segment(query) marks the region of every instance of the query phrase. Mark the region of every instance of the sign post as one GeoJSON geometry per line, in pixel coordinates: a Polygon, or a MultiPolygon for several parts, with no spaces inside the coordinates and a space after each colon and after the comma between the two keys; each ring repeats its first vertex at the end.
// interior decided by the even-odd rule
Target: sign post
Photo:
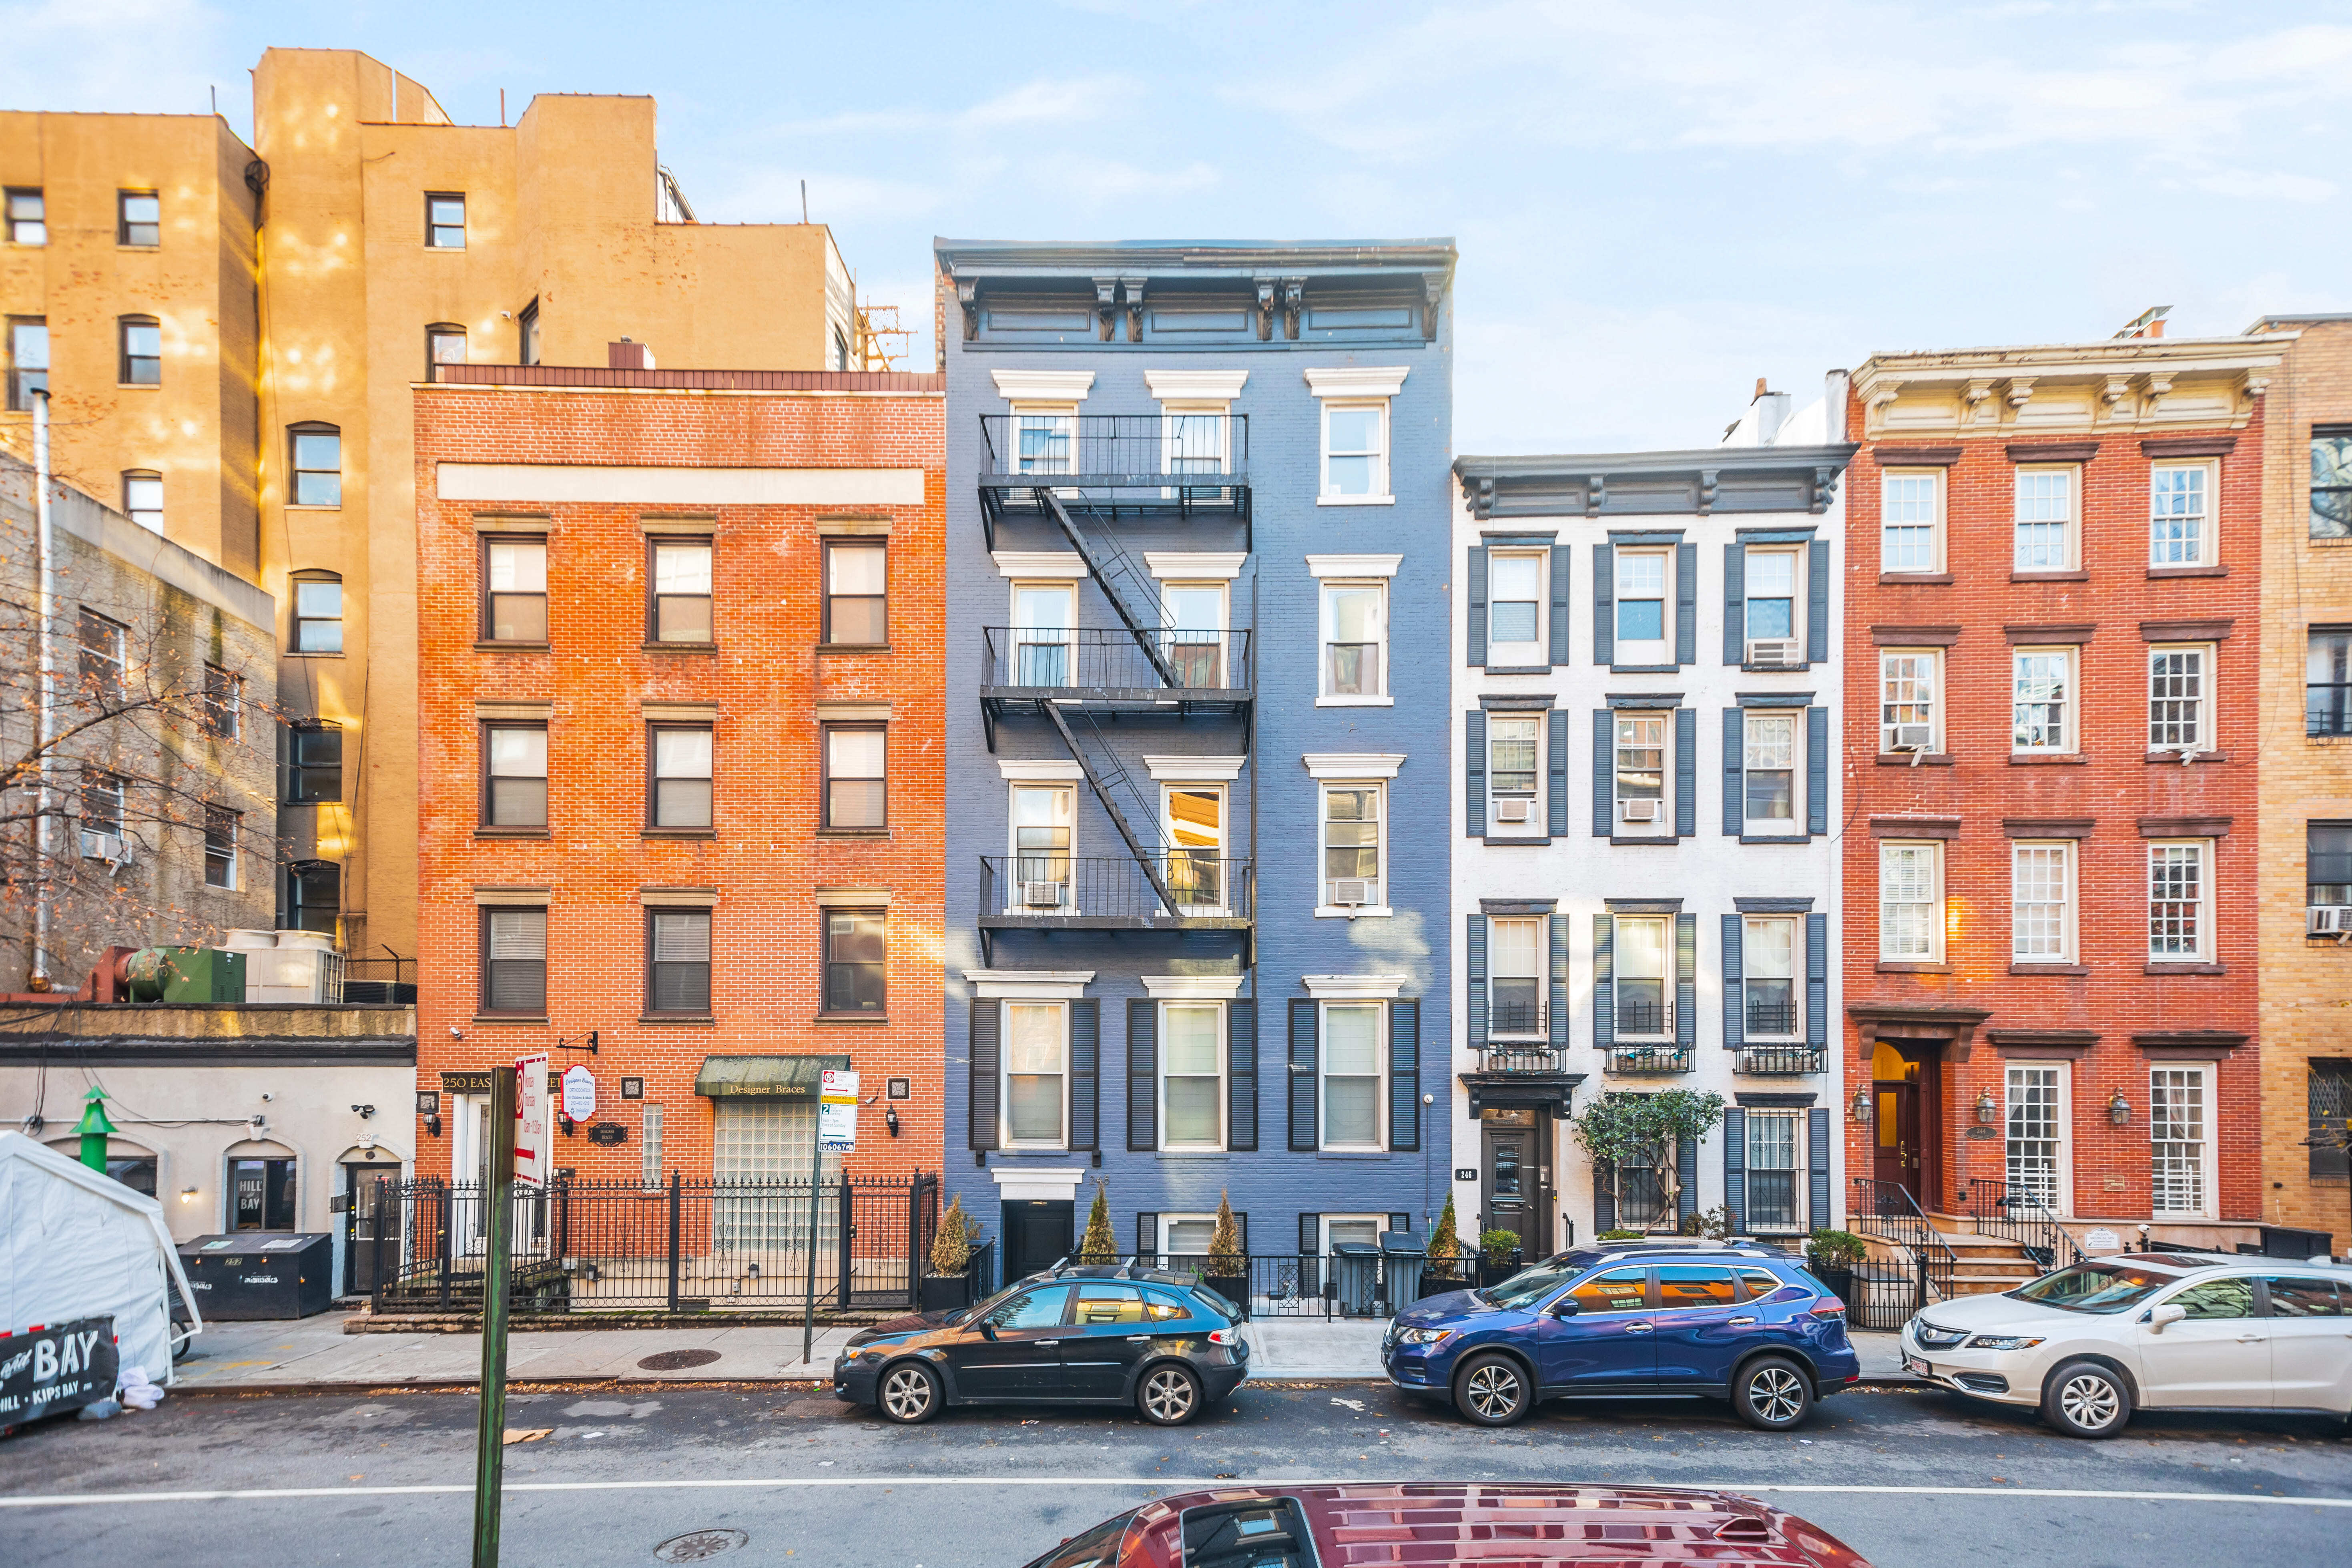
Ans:
{"type": "MultiPolygon", "coordinates": [[[[493,1072],[488,1119],[491,1142],[485,1204],[482,1357],[472,1568],[496,1568],[499,1557],[501,1509],[511,1204],[518,1163],[518,1132],[521,1119],[519,1089],[536,1080],[543,1130],[546,1098],[546,1058],[523,1058],[513,1072],[493,1072]]],[[[543,1131],[537,1143],[543,1163],[545,1145],[543,1131]]]]}
{"type": "MultiPolygon", "coordinates": [[[[808,1363],[813,1357],[814,1317],[822,1164],[824,1154],[855,1152],[859,1076],[854,1070],[822,1068],[817,1110],[813,1128],[811,1174],[811,1208],[807,1241],[806,1286],[803,1363],[808,1363]]],[[[837,1238],[837,1246],[847,1247],[851,1238],[845,1234],[837,1238]]]]}

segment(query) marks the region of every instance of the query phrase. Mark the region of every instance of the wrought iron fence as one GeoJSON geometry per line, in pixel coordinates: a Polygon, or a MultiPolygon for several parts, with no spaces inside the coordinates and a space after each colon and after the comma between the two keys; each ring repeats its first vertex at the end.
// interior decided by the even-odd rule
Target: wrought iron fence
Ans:
{"type": "Polygon", "coordinates": [[[1747,1033],[1762,1035],[1783,1035],[1794,1032],[1797,1022],[1797,1009],[1793,998],[1752,994],[1748,995],[1745,1011],[1747,1033]]]}
{"type": "Polygon", "coordinates": [[[2087,1260],[2080,1247],[2043,1200],[2033,1193],[2003,1181],[1972,1178],[1969,1181],[1968,1213],[1975,1233],[1997,1237],[2013,1242],[2046,1272],[2087,1260]]]}
{"type": "Polygon", "coordinates": [[[1011,689],[1114,691],[1164,690],[1209,691],[1245,694],[1251,686],[1251,633],[1245,629],[1169,629],[1151,634],[1159,654],[1176,675],[1171,688],[1135,635],[1123,628],[987,627],[982,628],[985,661],[982,685],[1011,689]]]}
{"type": "Polygon", "coordinates": [[[1548,1005],[1543,999],[1531,1000],[1493,1001],[1488,1006],[1488,1028],[1490,1034],[1511,1035],[1544,1035],[1548,1026],[1548,1005]]]}
{"type": "Polygon", "coordinates": [[[1170,910],[1133,857],[1074,858],[1050,849],[982,858],[981,918],[984,924],[1014,919],[1024,924],[1097,921],[1250,920],[1254,904],[1253,861],[1218,857],[1214,852],[1178,848],[1154,857],[1154,865],[1178,905],[1170,910]]]}
{"type": "Polygon", "coordinates": [[[1674,1032],[1675,1024],[1672,1002],[1664,1000],[1628,996],[1621,994],[1616,1000],[1613,1010],[1614,1032],[1620,1036],[1668,1036],[1674,1032]]]}
{"type": "MultiPolygon", "coordinates": [[[[1870,1232],[1906,1251],[1913,1292],[1911,1311],[1952,1295],[1958,1258],[1934,1229],[1909,1190],[1901,1184],[1857,1176],[1852,1179],[1856,1195],[1850,1222],[1856,1230],[1870,1232]]],[[[1883,1275],[1885,1266],[1857,1265],[1858,1275],[1864,1268],[1883,1275]]]]}
{"type": "Polygon", "coordinates": [[[1484,1070],[1492,1073],[1559,1073],[1566,1070],[1566,1052],[1559,1048],[1533,1045],[1503,1045],[1490,1044],[1483,1047],[1484,1070]]]}
{"type": "Polygon", "coordinates": [[[1061,414],[981,415],[983,451],[979,479],[984,483],[1022,482],[1061,476],[1138,487],[1207,491],[1246,484],[1249,453],[1247,416],[1211,414],[1109,416],[1061,414]]]}
{"type": "Polygon", "coordinates": [[[1694,1066],[1693,1047],[1675,1045],[1614,1044],[1608,1047],[1608,1071],[1623,1074],[1664,1074],[1691,1072],[1694,1066]]]}
{"type": "Polygon", "coordinates": [[[1738,1071],[1757,1076],[1802,1076],[1822,1073],[1825,1069],[1826,1047],[1801,1045],[1750,1046],[1742,1047],[1738,1071]]]}

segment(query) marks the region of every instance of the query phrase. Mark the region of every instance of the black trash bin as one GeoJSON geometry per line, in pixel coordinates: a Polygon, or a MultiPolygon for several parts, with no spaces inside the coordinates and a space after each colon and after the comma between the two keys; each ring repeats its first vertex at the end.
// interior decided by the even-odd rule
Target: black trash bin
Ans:
{"type": "Polygon", "coordinates": [[[1349,1317],[1370,1317],[1375,1315],[1381,1253],[1378,1247],[1361,1242],[1333,1242],[1330,1247],[1335,1299],[1339,1314],[1349,1317]]]}
{"type": "Polygon", "coordinates": [[[194,1238],[176,1247],[195,1306],[206,1321],[297,1319],[329,1310],[333,1292],[331,1237],[325,1233],[244,1232],[194,1238]]]}
{"type": "Polygon", "coordinates": [[[1402,1310],[1418,1300],[1427,1253],[1426,1245],[1411,1231],[1382,1231],[1379,1237],[1384,1268],[1386,1301],[1390,1314],[1402,1310]]]}
{"type": "Polygon", "coordinates": [[[2311,1229],[2264,1225],[2260,1227],[2259,1253],[2265,1257],[2306,1261],[2314,1258],[2331,1256],[2333,1234],[2311,1229]]]}

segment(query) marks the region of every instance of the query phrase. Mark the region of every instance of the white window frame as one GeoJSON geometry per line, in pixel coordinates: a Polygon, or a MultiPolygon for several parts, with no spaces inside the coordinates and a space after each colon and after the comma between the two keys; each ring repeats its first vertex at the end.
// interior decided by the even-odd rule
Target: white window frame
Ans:
{"type": "MultiPolygon", "coordinates": [[[[1318,506],[1389,505],[1394,504],[1391,475],[1391,428],[1390,401],[1387,397],[1330,396],[1322,398],[1318,422],[1318,506]],[[1373,459],[1373,489],[1367,494],[1345,495],[1336,491],[1330,475],[1330,460],[1333,456],[1330,416],[1336,412],[1360,412],[1369,410],[1375,414],[1375,439],[1369,454],[1373,459]]],[[[1352,450],[1339,455],[1357,457],[1368,454],[1352,450]]]]}
{"type": "Polygon", "coordinates": [[[2016,755],[2073,755],[2080,751],[2083,705],[2080,686],[2081,647],[2066,645],[2012,646],[2011,650],[2011,754],[2016,755]],[[2060,689],[2054,701],[2045,704],[2037,699],[2032,705],[2056,709],[2057,744],[2031,743],[2023,738],[2021,714],[2028,704],[2024,690],[2024,671],[2028,660],[2045,660],[2057,658],[2062,670],[2060,689]]]}
{"type": "Polygon", "coordinates": [[[1522,1041],[1546,1038],[1549,1001],[1549,942],[1550,916],[1491,916],[1488,924],[1487,1003],[1490,1037],[1522,1041]],[[1506,1029],[1494,1022],[1496,995],[1496,983],[1505,978],[1533,980],[1537,1012],[1535,1025],[1525,1029],[1506,1029]],[[1498,940],[1498,929],[1506,925],[1532,927],[1528,973],[1506,975],[1501,967],[1502,942],[1498,940]]]}
{"type": "Polygon", "coordinates": [[[1007,401],[1011,416],[1008,438],[1012,450],[1003,458],[1010,471],[1020,474],[1066,475],[1077,472],[1081,440],[1076,401],[1007,401]],[[1067,444],[1066,466],[1029,468],[1022,467],[1021,438],[1025,427],[1024,421],[1032,418],[1059,420],[1061,432],[1067,444]]]}
{"type": "Polygon", "coordinates": [[[1926,708],[1930,737],[1927,752],[1939,755],[1945,751],[1944,699],[1945,649],[1935,647],[1884,646],[1879,648],[1878,671],[1879,748],[1880,755],[1897,755],[1894,740],[1898,722],[1888,719],[1886,710],[1891,706],[1926,708]],[[1897,677],[1893,674],[1893,665],[1906,660],[1920,660],[1928,688],[1925,700],[1916,700],[1916,685],[1919,673],[1897,677]],[[1915,682],[1915,700],[1904,703],[1888,702],[1888,683],[1896,678],[1915,682]]]}
{"type": "Polygon", "coordinates": [[[1160,779],[1160,826],[1170,860],[1180,852],[1213,847],[1218,866],[1218,890],[1223,897],[1214,904],[1184,904],[1182,912],[1188,915],[1207,916],[1223,915],[1228,910],[1231,892],[1226,874],[1235,858],[1232,855],[1233,835],[1231,790],[1225,784],[1196,779],[1160,779]],[[1217,843],[1213,846],[1178,846],[1176,838],[1177,826],[1172,811],[1173,796],[1179,793],[1214,795],[1218,811],[1217,843]]]}
{"type": "Polygon", "coordinates": [[[2012,494],[2012,573],[2027,575],[2079,570],[2081,558],[2081,468],[2079,464],[2050,464],[2019,463],[2014,469],[2012,494]],[[2065,514],[2063,520],[2026,519],[2021,514],[2029,479],[2036,479],[2057,477],[2063,487],[2065,514]],[[2028,564],[2023,558],[2023,528],[2045,525],[2056,520],[2063,531],[2059,563],[2028,564]]]}
{"type": "Polygon", "coordinates": [[[2166,643],[2147,645],[2148,752],[2155,753],[2187,752],[2205,752],[2216,750],[2216,721],[2218,645],[2211,643],[2166,643]],[[2192,741],[2159,742],[2156,737],[2158,702],[2185,700],[2160,696],[2157,689],[2158,675],[2156,665],[2159,658],[2185,654],[2197,656],[2200,661],[2198,674],[2199,694],[2195,700],[2197,716],[2192,741]]]}
{"type": "Polygon", "coordinates": [[[1612,667],[1664,667],[1675,665],[1677,585],[1677,547],[1670,545],[1619,545],[1612,552],[1612,667]],[[1625,564],[1634,559],[1657,559],[1662,564],[1660,597],[1660,638],[1632,641],[1621,636],[1625,564]],[[1643,650],[1645,657],[1629,657],[1628,648],[1643,650]]]}
{"type": "Polygon", "coordinates": [[[1326,1213],[1318,1215],[1321,1256],[1331,1256],[1332,1228],[1335,1224],[1359,1224],[1369,1221],[1374,1223],[1377,1231],[1385,1232],[1389,1227],[1389,1215],[1385,1213],[1326,1213]]]}
{"type": "Polygon", "coordinates": [[[1743,710],[1741,728],[1742,768],[1740,834],[1744,837],[1803,837],[1807,831],[1805,737],[1802,710],[1792,708],[1751,708],[1743,710]],[[1751,770],[1749,764],[1753,751],[1750,731],[1762,719],[1786,723],[1790,729],[1790,814],[1785,820],[1748,816],[1747,775],[1751,770]]]}
{"type": "Polygon", "coordinates": [[[1008,1149],[1065,1150],[1068,1147],[1070,1097],[1070,1009],[1067,1001],[1025,997],[1001,999],[994,1004],[1001,1008],[1000,1021],[999,1122],[1002,1147],[1008,1149]],[[1058,1074],[1063,1088],[1059,1099],[1059,1131],[1051,1141],[1015,1139],[1011,1123],[1010,1084],[1013,1076],[1012,1056],[1013,1031],[1012,1014],[1015,1008],[1034,1006],[1055,1010],[1060,1020],[1060,1052],[1058,1074]]]}
{"type": "Polygon", "coordinates": [[[1666,914],[1619,915],[1612,923],[1612,1034],[1617,1040],[1654,1044],[1672,1041],[1675,1037],[1678,979],[1676,973],[1676,934],[1675,916],[1666,914]],[[1624,1020],[1625,994],[1622,982],[1630,978],[1658,981],[1660,1002],[1659,1028],[1640,1033],[1628,1027],[1624,1020]],[[1659,973],[1655,975],[1630,975],[1624,965],[1629,946],[1624,938],[1629,929],[1638,925],[1657,927],[1659,933],[1659,973]]]}
{"type": "Polygon", "coordinates": [[[2073,840],[2011,840],[2010,903],[2011,915],[2011,963],[2019,964],[2064,965],[2078,963],[2079,898],[2078,893],[2078,847],[2073,840]],[[2028,952],[2021,950],[2025,938],[2019,916],[2021,904],[2022,870],[2030,858],[2056,855],[2059,880],[2059,924],[2056,952],[2028,952]]]}
{"type": "Polygon", "coordinates": [[[1005,914],[1050,913],[1076,914],[1077,852],[1079,827],[1076,782],[1058,779],[1014,778],[1007,781],[1007,827],[1006,848],[1008,869],[1016,873],[1024,852],[1018,844],[1021,827],[1017,804],[1024,790],[1053,792],[1067,803],[1069,847],[1059,853],[1068,868],[1061,909],[1051,911],[1030,909],[1023,902],[1020,890],[1022,879],[1016,874],[1006,877],[1005,914]]]}
{"type": "Polygon", "coordinates": [[[1486,713],[1486,756],[1483,759],[1488,795],[1486,816],[1488,835],[1497,837],[1545,837],[1549,829],[1547,789],[1548,770],[1547,725],[1550,716],[1547,710],[1499,710],[1486,713]],[[1495,754],[1502,723],[1530,721],[1535,726],[1530,788],[1527,791],[1506,794],[1498,787],[1495,754]],[[1500,820],[1496,803],[1507,799],[1529,802],[1527,822],[1505,823],[1500,820]]]}
{"type": "Polygon", "coordinates": [[[2053,1184],[2048,1202],[2054,1214],[2067,1215],[2074,1214],[2071,1062],[2027,1059],[2004,1063],[2002,1123],[2004,1182],[2016,1186],[2011,1165],[2012,1135],[2021,1089],[2038,1087],[2021,1081],[2027,1075],[2046,1072],[2053,1073],[2055,1091],[2053,1111],[2054,1139],[2053,1184]]]}
{"type": "Polygon", "coordinates": [[[1880,569],[1881,574],[1939,574],[1946,570],[1946,514],[1947,470],[1940,467],[1885,469],[1882,475],[1881,497],[1880,569]],[[1927,481],[1930,488],[1932,518],[1924,525],[1929,530],[1930,544],[1928,564],[1890,565],[1887,534],[1890,528],[1916,528],[1923,525],[1910,519],[1890,523],[1887,519],[1894,481],[1927,481]]]}
{"type": "Polygon", "coordinates": [[[1176,1257],[1207,1257],[1209,1250],[1205,1246],[1197,1253],[1178,1253],[1173,1245],[1173,1229],[1178,1224],[1193,1223],[1208,1224],[1213,1229],[1218,1215],[1213,1212],[1171,1213],[1162,1211],[1156,1215],[1157,1226],[1154,1237],[1157,1257],[1163,1260],[1176,1257]]]}
{"type": "Polygon", "coordinates": [[[1024,575],[1007,581],[1007,625],[1013,667],[1006,672],[1015,685],[1021,684],[1023,676],[1021,648],[1028,646],[1058,647],[1064,650],[1066,686],[1080,683],[1078,665],[1081,652],[1078,632],[1082,608],[1079,586],[1075,577],[1033,577],[1024,575]],[[1066,594],[1069,609],[1066,626],[1057,628],[1024,626],[1020,606],[1024,593],[1066,594]],[[1045,634],[1061,632],[1059,638],[1045,634]]]}
{"type": "Polygon", "coordinates": [[[1319,1150],[1332,1152],[1386,1152],[1390,1142],[1388,1079],[1390,1075],[1390,1005],[1384,1001],[1354,998],[1347,999],[1318,999],[1316,1068],[1317,1145],[1319,1150]],[[1333,1075],[1329,1070],[1329,1017],[1333,1009],[1370,1009],[1375,1019],[1375,1067],[1371,1076],[1374,1085],[1374,1138],[1370,1143],[1337,1143],[1328,1136],[1328,1085],[1333,1076],[1357,1077],[1361,1075],[1333,1075]]]}
{"type": "Polygon", "coordinates": [[[1170,475],[1232,473],[1232,422],[1229,401],[1186,398],[1161,400],[1161,473],[1170,475]],[[1176,437],[1183,420],[1213,417],[1218,450],[1213,454],[1205,452],[1186,452],[1187,458],[1215,457],[1218,465],[1215,468],[1179,469],[1172,466],[1177,461],[1176,437]]]}
{"type": "Polygon", "coordinates": [[[2151,465],[2149,479],[2149,566],[2153,569],[2198,568],[2217,563],[2219,465],[2212,460],[2163,460],[2151,465]],[[2169,473],[2193,473],[2202,476],[2203,510],[2193,514],[2178,514],[2158,511],[2158,476],[2169,473]],[[2160,523],[2179,515],[2193,515],[2199,520],[2193,552],[2178,558],[2168,558],[2167,545],[2158,532],[2160,523]]]}
{"type": "Polygon", "coordinates": [[[1183,628],[1165,624],[1167,617],[1163,612],[1160,632],[1164,655],[1178,646],[1213,647],[1217,649],[1218,689],[1234,686],[1231,649],[1233,625],[1231,607],[1231,584],[1230,580],[1175,577],[1160,580],[1157,586],[1164,613],[1171,592],[1211,593],[1216,596],[1215,627],[1206,628],[1183,628]]]}
{"type": "Polygon", "coordinates": [[[2208,838],[2146,839],[2147,921],[2149,931],[2147,956],[2150,963],[2205,963],[2213,962],[2215,948],[2214,916],[2215,840],[2208,838]],[[2158,952],[2155,930],[2158,871],[2166,856],[2184,848],[2195,851],[2199,882],[2192,912],[2197,927],[2193,952],[2158,952]]]}
{"type": "MultiPolygon", "coordinates": [[[[1745,621],[1744,643],[1749,646],[1759,640],[1751,616],[1745,607],[1756,597],[1750,591],[1754,581],[1753,566],[1761,558],[1780,558],[1789,561],[1790,575],[1790,629],[1785,637],[1762,640],[1794,641],[1800,655],[1795,663],[1802,663],[1808,637],[1809,586],[1807,551],[1804,545],[1791,544],[1752,544],[1746,547],[1743,566],[1743,617],[1745,621]]],[[[1747,662],[1748,647],[1743,647],[1743,663],[1747,662]]]]}
{"type": "Polygon", "coordinates": [[[1318,706],[1393,706],[1390,691],[1389,581],[1385,578],[1337,578],[1322,580],[1318,585],[1317,668],[1318,706]],[[1329,649],[1333,642],[1335,626],[1331,596],[1335,591],[1370,592],[1376,595],[1378,625],[1376,691],[1366,693],[1341,693],[1331,690],[1329,649]]]}
{"type": "Polygon", "coordinates": [[[1170,1152],[1223,1152],[1227,1148],[1230,1131],[1227,1122],[1230,1100],[1226,1002],[1194,998],[1159,1000],[1157,1025],[1159,1043],[1155,1090],[1160,1150],[1170,1152]],[[1171,1009],[1205,1009],[1214,1014],[1216,1066],[1213,1076],[1217,1088],[1215,1102],[1216,1135],[1211,1142],[1174,1142],[1171,1137],[1167,1090],[1171,1076],[1195,1078],[1202,1075],[1171,1075],[1168,1021],[1171,1009]]]}
{"type": "Polygon", "coordinates": [[[1390,826],[1386,781],[1333,779],[1318,780],[1317,918],[1356,918],[1370,916],[1388,917],[1392,913],[1389,901],[1390,826]],[[1332,879],[1327,875],[1329,820],[1328,798],[1333,790],[1367,790],[1373,793],[1379,816],[1377,897],[1374,902],[1361,907],[1322,903],[1332,879]]]}
{"type": "Polygon", "coordinates": [[[2150,1064],[2148,1082],[2151,1219],[2212,1219],[2217,1214],[2215,1113],[2216,1076],[2209,1063],[2174,1063],[2150,1064]],[[2198,1090],[2198,1155],[2196,1163],[2200,1205],[2193,1209],[2156,1208],[2155,1151],[2158,1132],[2168,1130],[2168,1121],[2158,1114],[2158,1095],[2159,1085],[2168,1089],[2185,1088],[2193,1083],[2198,1090]]]}
{"type": "Polygon", "coordinates": [[[1795,914],[1744,916],[1742,933],[1742,959],[1741,1038],[1753,1041],[1760,1037],[1768,1043],[1781,1044],[1803,1040],[1806,1028],[1804,925],[1802,916],[1795,914]],[[1790,931],[1790,992],[1792,1007],[1790,1027],[1785,1031],[1759,1031],[1750,1028],[1746,1013],[1745,984],[1759,978],[1776,979],[1783,977],[1755,975],[1748,959],[1759,948],[1754,939],[1759,926],[1781,925],[1790,931]]]}
{"type": "Polygon", "coordinates": [[[1609,824],[1611,837],[1667,838],[1675,837],[1675,766],[1674,710],[1666,708],[1624,708],[1611,710],[1612,820],[1609,824]],[[1660,726],[1659,765],[1660,790],[1656,820],[1647,823],[1626,820],[1624,812],[1622,752],[1625,749],[1620,727],[1633,719],[1654,721],[1660,726]]]}
{"type": "Polygon", "coordinates": [[[1495,548],[1489,551],[1488,596],[1489,635],[1486,663],[1491,667],[1547,667],[1550,666],[1549,628],[1549,550],[1542,548],[1495,548]],[[1532,563],[1535,570],[1534,635],[1527,639],[1504,640],[1493,635],[1495,605],[1498,602],[1494,588],[1499,565],[1506,561],[1532,563]]]}
{"type": "Polygon", "coordinates": [[[1878,960],[1884,963],[1941,963],[1945,962],[1947,910],[1943,841],[1933,839],[1917,840],[1889,838],[1879,840],[1877,900],[1878,912],[1878,960]],[[1887,890],[1889,865],[1898,852],[1922,851],[1931,881],[1928,897],[1922,901],[1929,913],[1927,952],[1921,952],[1897,951],[1891,947],[1887,890]]]}

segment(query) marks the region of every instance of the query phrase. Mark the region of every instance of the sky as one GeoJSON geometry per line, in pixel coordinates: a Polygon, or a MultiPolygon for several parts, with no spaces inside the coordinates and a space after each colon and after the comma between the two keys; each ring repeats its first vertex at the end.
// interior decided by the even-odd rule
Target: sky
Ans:
{"type": "Polygon", "coordinates": [[[249,132],[249,68],[268,46],[360,47],[428,86],[455,121],[493,124],[539,92],[633,92],[657,98],[662,156],[704,221],[797,221],[804,179],[810,216],[831,225],[868,301],[898,304],[918,335],[910,368],[928,368],[931,239],[1319,239],[1450,237],[1456,242],[1455,449],[1468,453],[1601,451],[1707,445],[1744,407],[1759,375],[1810,402],[1824,372],[1885,351],[2103,339],[2149,306],[2170,305],[2172,335],[2234,334],[2267,312],[2352,310],[2352,216],[2341,150],[2352,142],[2352,5],[2278,0],[1930,4],[1855,0],[1290,4],[1283,0],[1041,0],[951,5],[459,4],[205,5],[197,0],[0,0],[0,106],[28,109],[202,112],[212,102],[249,132]]]}

